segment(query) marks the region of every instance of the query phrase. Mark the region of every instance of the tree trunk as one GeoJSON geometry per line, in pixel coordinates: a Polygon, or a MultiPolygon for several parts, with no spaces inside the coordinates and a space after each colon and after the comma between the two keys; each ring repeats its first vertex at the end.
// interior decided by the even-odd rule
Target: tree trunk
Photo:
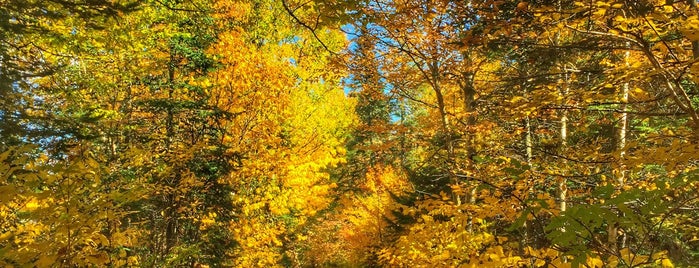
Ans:
{"type": "MultiPolygon", "coordinates": [[[[623,190],[625,183],[625,177],[626,169],[623,163],[625,154],[626,136],[628,121],[627,105],[629,96],[629,83],[628,81],[623,84],[621,98],[621,105],[620,109],[622,112],[619,119],[618,140],[616,147],[619,152],[619,158],[620,164],[616,174],[616,179],[619,189],[623,190]]],[[[617,245],[620,241],[620,248],[625,248],[626,236],[622,235],[621,241],[618,240],[618,227],[614,224],[608,224],[608,242],[611,249],[617,249],[617,245]]],[[[627,50],[624,55],[625,65],[628,69],[629,65],[630,50],[630,42],[626,43],[627,50]]],[[[625,216],[621,214],[620,217],[625,216]]]]}
{"type": "MultiPolygon", "coordinates": [[[[558,185],[559,191],[559,207],[561,212],[565,212],[567,208],[567,181],[565,169],[561,171],[562,175],[558,185]]],[[[568,111],[564,109],[561,112],[560,124],[560,128],[561,148],[563,152],[567,149],[568,126],[568,111]]],[[[563,98],[564,104],[565,106],[565,97],[568,92],[568,88],[567,84],[568,80],[568,75],[566,72],[564,75],[564,81],[565,85],[561,91],[563,98]]],[[[566,162],[564,159],[564,165],[566,162]]]]}

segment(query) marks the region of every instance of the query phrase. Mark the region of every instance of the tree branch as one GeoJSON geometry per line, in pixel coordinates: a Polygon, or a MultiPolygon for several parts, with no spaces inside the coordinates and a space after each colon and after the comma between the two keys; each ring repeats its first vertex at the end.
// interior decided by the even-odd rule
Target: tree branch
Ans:
{"type": "Polygon", "coordinates": [[[310,26],[302,21],[295,15],[294,11],[290,9],[285,0],[280,0],[282,4],[288,15],[290,15],[297,23],[310,31],[314,37],[321,45],[324,49],[334,55],[338,54],[338,53],[331,50],[329,48],[320,38],[316,33],[316,29],[310,26]]]}

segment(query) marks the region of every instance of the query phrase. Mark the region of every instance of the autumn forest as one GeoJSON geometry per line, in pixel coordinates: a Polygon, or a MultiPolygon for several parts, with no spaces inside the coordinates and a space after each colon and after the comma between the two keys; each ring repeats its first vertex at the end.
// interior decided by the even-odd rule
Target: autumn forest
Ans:
{"type": "Polygon", "coordinates": [[[699,264],[699,8],[693,0],[85,0],[0,0],[0,267],[693,267],[699,264]]]}

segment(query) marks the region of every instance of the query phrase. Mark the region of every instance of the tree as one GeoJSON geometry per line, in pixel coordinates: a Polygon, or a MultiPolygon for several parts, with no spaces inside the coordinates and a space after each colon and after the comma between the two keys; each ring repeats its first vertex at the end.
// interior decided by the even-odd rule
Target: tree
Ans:
{"type": "Polygon", "coordinates": [[[131,12],[138,6],[136,1],[93,1],[83,2],[61,1],[24,1],[8,0],[2,2],[0,9],[0,39],[4,40],[0,44],[0,63],[2,67],[0,74],[0,92],[3,101],[0,105],[0,114],[4,122],[0,131],[2,139],[2,150],[6,150],[9,146],[20,144],[27,139],[40,140],[47,136],[63,136],[71,134],[69,128],[50,118],[50,114],[41,114],[42,102],[29,96],[32,94],[41,95],[33,82],[35,79],[55,74],[71,62],[70,53],[64,53],[67,45],[70,41],[72,31],[87,31],[94,32],[106,23],[110,23],[120,14],[131,12]]]}
{"type": "Polygon", "coordinates": [[[0,0],[0,93],[0,143],[0,265],[7,266],[422,266],[585,266],[672,267],[696,263],[697,160],[698,127],[696,61],[699,51],[696,1],[518,1],[272,1],[268,0],[38,1],[0,0]]]}

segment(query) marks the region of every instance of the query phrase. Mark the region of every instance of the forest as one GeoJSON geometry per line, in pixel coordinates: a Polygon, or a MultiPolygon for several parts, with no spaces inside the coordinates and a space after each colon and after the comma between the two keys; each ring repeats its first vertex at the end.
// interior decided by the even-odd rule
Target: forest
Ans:
{"type": "Polygon", "coordinates": [[[699,266],[699,8],[693,0],[0,0],[0,267],[670,267],[699,266]]]}

